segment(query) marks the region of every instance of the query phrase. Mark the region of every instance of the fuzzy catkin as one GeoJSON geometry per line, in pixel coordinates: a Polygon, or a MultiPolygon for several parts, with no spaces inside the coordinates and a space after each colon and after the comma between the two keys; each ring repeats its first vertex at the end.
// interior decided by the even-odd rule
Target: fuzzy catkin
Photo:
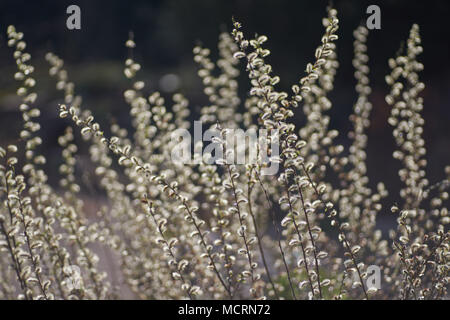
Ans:
{"type": "MultiPolygon", "coordinates": [[[[379,182],[375,191],[370,188],[366,162],[367,132],[372,111],[367,39],[370,32],[362,25],[354,31],[354,65],[357,96],[350,119],[352,126],[349,150],[335,142],[340,132],[329,128],[330,117],[326,113],[334,106],[329,97],[339,66],[337,54],[339,23],[337,10],[329,7],[323,21],[324,33],[304,76],[285,93],[279,89],[280,78],[267,61],[271,52],[264,45],[269,39],[265,34],[246,39],[241,23],[234,21],[231,33],[220,33],[218,45],[219,60],[213,62],[210,49],[198,46],[192,50],[209,104],[200,108],[199,117],[205,128],[216,129],[220,135],[212,140],[220,147],[223,156],[215,163],[208,163],[197,155],[189,165],[171,161],[171,150],[179,144],[170,135],[177,129],[191,129],[189,117],[195,115],[186,94],[176,93],[171,97],[148,91],[140,76],[141,66],[132,53],[138,49],[132,33],[125,43],[128,53],[123,72],[129,83],[122,96],[129,109],[131,131],[114,124],[105,130],[83,103],[60,58],[51,52],[46,55],[50,74],[62,96],[58,116],[68,119],[69,126],[58,140],[61,150],[59,186],[50,185],[44,168],[46,158],[40,154],[41,145],[38,103],[32,67],[23,34],[8,26],[8,46],[13,47],[17,70],[14,77],[20,84],[16,94],[22,99],[19,107],[23,120],[19,144],[0,147],[0,299],[117,299],[127,291],[137,299],[448,299],[449,216],[448,211],[450,169],[446,168],[444,180],[432,183],[427,181],[422,92],[424,88],[419,75],[424,66],[417,60],[422,50],[418,24],[412,26],[405,50],[388,62],[391,72],[385,79],[390,88],[385,101],[392,107],[389,121],[397,147],[392,157],[402,163],[399,176],[404,186],[397,194],[399,202],[389,209],[397,218],[397,225],[385,240],[376,224],[378,214],[383,210],[382,201],[389,191],[379,182]],[[227,139],[234,129],[265,129],[272,133],[259,138],[258,142],[279,145],[279,155],[270,150],[267,157],[280,168],[274,175],[261,174],[268,167],[259,148],[255,163],[240,165],[229,161],[241,150],[249,152],[254,145],[236,146],[227,139]],[[381,289],[369,286],[369,265],[381,269],[381,289]],[[243,97],[239,93],[241,72],[247,74],[250,85],[249,94],[243,97]],[[305,125],[299,128],[292,120],[299,112],[305,117],[305,125]],[[80,157],[79,144],[88,144],[89,157],[80,157]],[[89,206],[87,194],[93,190],[96,204],[89,206]],[[329,174],[338,174],[340,184],[332,183],[329,174]]],[[[202,142],[192,147],[197,151],[205,147],[202,142]]]]}

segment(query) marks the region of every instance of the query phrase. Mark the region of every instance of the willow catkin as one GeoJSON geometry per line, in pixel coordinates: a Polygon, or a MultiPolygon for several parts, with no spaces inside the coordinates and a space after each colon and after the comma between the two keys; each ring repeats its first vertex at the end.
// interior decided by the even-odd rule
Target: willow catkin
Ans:
{"type": "Polygon", "coordinates": [[[50,73],[60,94],[59,117],[68,119],[69,127],[58,140],[62,153],[58,186],[48,182],[38,118],[43,111],[36,107],[34,70],[21,33],[11,26],[6,30],[17,68],[14,78],[19,82],[17,93],[21,100],[19,108],[23,121],[18,144],[0,147],[0,299],[120,299],[127,292],[140,299],[395,299],[447,299],[449,243],[448,193],[450,169],[442,180],[431,183],[427,180],[422,89],[419,73],[424,66],[417,60],[422,50],[418,25],[412,27],[405,51],[388,62],[392,72],[385,79],[391,90],[386,96],[391,112],[388,122],[392,127],[396,148],[393,157],[402,164],[399,174],[403,189],[389,192],[398,196],[398,203],[389,206],[398,223],[385,240],[376,223],[388,190],[379,182],[375,191],[370,186],[366,163],[370,114],[377,111],[370,101],[368,30],[361,26],[354,31],[354,59],[357,98],[351,117],[350,148],[337,144],[338,130],[329,129],[330,116],[326,113],[334,106],[330,97],[339,65],[337,54],[339,23],[337,10],[329,7],[323,21],[324,33],[304,74],[286,93],[279,88],[281,80],[268,62],[267,35],[246,38],[241,23],[233,20],[232,32],[220,34],[217,62],[208,48],[197,46],[192,50],[208,103],[195,114],[186,94],[176,93],[170,98],[156,91],[150,92],[141,77],[141,66],[133,51],[139,49],[132,34],[124,44],[128,54],[122,71],[129,82],[122,95],[129,108],[130,130],[115,123],[108,127],[96,121],[95,112],[86,108],[60,58],[51,52],[46,55],[50,73]],[[203,131],[216,129],[218,134],[207,141],[190,141],[194,156],[186,163],[172,160],[172,150],[182,144],[171,135],[179,128],[190,136],[191,116],[201,119],[203,131]],[[254,139],[228,140],[236,129],[267,132],[254,139]],[[244,165],[232,162],[240,152],[250,153],[253,147],[256,151],[244,165]],[[250,87],[245,98],[240,95],[241,73],[247,74],[250,87]],[[299,128],[293,120],[299,113],[306,118],[305,125],[299,128]],[[81,156],[79,144],[88,144],[89,157],[81,156]],[[216,146],[217,155],[203,153],[205,147],[216,146]],[[336,173],[341,181],[337,184],[329,177],[336,173]]]}

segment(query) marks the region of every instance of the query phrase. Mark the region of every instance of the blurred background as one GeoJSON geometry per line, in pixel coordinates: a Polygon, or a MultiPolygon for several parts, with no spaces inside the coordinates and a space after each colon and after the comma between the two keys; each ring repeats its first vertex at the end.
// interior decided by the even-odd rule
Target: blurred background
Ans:
{"type": "MultiPolygon", "coordinates": [[[[169,96],[174,91],[180,90],[189,98],[194,115],[207,102],[193,59],[192,49],[197,42],[212,49],[212,58],[217,57],[217,42],[220,31],[231,31],[231,16],[242,22],[246,35],[265,34],[270,38],[266,45],[272,52],[269,62],[281,79],[280,87],[286,91],[303,75],[306,64],[312,60],[323,31],[321,21],[329,1],[245,0],[213,1],[209,0],[123,1],[43,1],[1,0],[0,5],[0,140],[2,145],[12,142],[19,131],[21,120],[18,111],[19,100],[15,94],[18,85],[13,78],[16,66],[12,57],[13,50],[6,45],[6,27],[11,24],[24,33],[28,51],[32,54],[31,64],[36,67],[35,76],[37,80],[38,104],[42,111],[41,121],[44,153],[47,155],[50,179],[57,174],[55,167],[60,161],[56,140],[68,123],[57,119],[57,103],[61,102],[61,94],[55,90],[55,81],[48,76],[48,65],[44,58],[46,52],[51,51],[63,58],[71,80],[75,83],[77,93],[83,96],[84,106],[91,109],[102,126],[116,120],[125,127],[130,125],[128,121],[128,108],[121,96],[130,82],[123,76],[123,65],[128,52],[124,45],[130,30],[134,32],[136,44],[135,58],[143,67],[137,78],[145,81],[147,93],[158,90],[169,96]],[[81,9],[81,30],[67,30],[66,25],[66,7],[76,3],[81,9]]],[[[350,129],[349,116],[356,98],[352,66],[353,50],[353,30],[367,19],[366,9],[368,5],[377,4],[381,7],[381,30],[371,30],[368,42],[373,92],[370,97],[373,104],[369,133],[368,168],[372,186],[382,180],[391,192],[388,203],[392,204],[399,196],[394,192],[401,187],[397,174],[399,162],[392,160],[394,141],[387,120],[389,109],[383,98],[389,90],[383,79],[389,71],[387,60],[396,54],[402,41],[407,39],[412,23],[420,24],[424,53],[420,58],[426,67],[421,77],[426,86],[423,96],[425,100],[425,138],[428,151],[428,173],[432,184],[442,179],[445,165],[450,164],[450,131],[448,125],[450,118],[450,55],[448,19],[450,15],[450,2],[443,0],[418,1],[396,0],[375,1],[343,0],[333,2],[339,13],[340,25],[337,53],[340,65],[331,98],[334,107],[329,112],[332,127],[341,131],[339,142],[348,146],[347,133],[350,129]]],[[[247,83],[247,76],[242,72],[243,83],[247,83]]]]}

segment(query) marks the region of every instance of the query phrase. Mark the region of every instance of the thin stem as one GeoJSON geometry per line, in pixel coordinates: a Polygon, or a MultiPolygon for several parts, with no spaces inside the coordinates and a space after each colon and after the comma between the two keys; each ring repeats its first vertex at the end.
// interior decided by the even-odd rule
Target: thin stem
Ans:
{"type": "MultiPolygon", "coordinates": [[[[365,296],[368,301],[369,299],[364,283],[361,273],[360,269],[357,264],[356,259],[352,251],[348,241],[345,236],[343,232],[341,231],[342,232],[344,245],[347,250],[356,269],[360,280],[362,289],[365,296]]],[[[318,191],[316,186],[312,180],[309,173],[304,164],[305,163],[301,163],[302,167],[304,171],[307,176],[309,182],[313,188],[314,191],[317,196],[319,201],[325,206],[325,213],[327,210],[327,208],[318,191]]]]}
{"type": "Polygon", "coordinates": [[[315,267],[317,275],[317,280],[320,298],[322,299],[322,293],[320,281],[319,266],[317,255],[316,245],[314,239],[311,229],[311,228],[307,212],[306,211],[303,193],[300,186],[297,180],[296,184],[299,192],[303,210],[305,217],[306,222],[308,231],[313,248],[313,252],[315,261],[315,267]]]}
{"type": "Polygon", "coordinates": [[[259,175],[257,171],[256,176],[265,195],[265,197],[269,205],[270,209],[269,211],[272,219],[272,222],[278,236],[277,239],[278,245],[282,258],[283,263],[287,274],[289,284],[294,300],[297,300],[293,284],[291,278],[289,268],[286,260],[284,251],[282,247],[281,238],[281,231],[276,222],[272,204],[268,195],[267,191],[264,186],[262,181],[261,180],[259,175]]]}
{"type": "MultiPolygon", "coordinates": [[[[147,199],[145,199],[146,202],[149,208],[150,215],[157,229],[165,244],[168,248],[168,251],[170,255],[174,261],[178,261],[177,260],[168,242],[160,225],[157,221],[155,215],[155,213],[153,207],[153,203],[151,202],[147,199]]],[[[177,270],[178,271],[179,271],[180,276],[180,280],[185,284],[187,283],[181,271],[177,270]]],[[[185,290],[191,300],[193,300],[193,297],[190,292],[189,288],[185,290]]]]}
{"type": "MultiPolygon", "coordinates": [[[[296,232],[299,239],[299,241],[301,248],[304,260],[305,269],[310,286],[313,297],[315,296],[313,283],[310,275],[309,270],[308,264],[306,258],[306,252],[303,243],[301,234],[295,219],[292,219],[294,226],[296,232]]],[[[285,187],[287,194],[287,198],[289,206],[289,209],[292,215],[294,215],[293,211],[294,212],[289,190],[288,185],[287,177],[285,177],[285,187]]]]}
{"type": "MultiPolygon", "coordinates": [[[[238,199],[237,193],[232,171],[229,164],[227,162],[225,165],[230,178],[230,181],[232,186],[233,194],[235,202],[235,206],[237,210],[238,216],[239,221],[241,228],[245,228],[244,220],[242,216],[239,204],[238,199]]],[[[242,236],[245,247],[247,259],[249,264],[252,282],[253,286],[254,286],[255,281],[253,269],[253,264],[250,250],[249,249],[246,233],[244,229],[243,229],[242,236]]],[[[226,154],[225,152],[223,153],[226,154]]],[[[224,150],[225,151],[225,147],[224,150]]]]}
{"type": "Polygon", "coordinates": [[[258,228],[255,216],[252,209],[251,202],[251,195],[252,189],[250,185],[251,174],[253,170],[253,167],[250,172],[250,176],[249,181],[247,199],[248,197],[248,203],[249,213],[252,219],[255,231],[255,236],[256,234],[259,249],[264,267],[269,281],[274,291],[276,298],[278,299],[280,298],[277,291],[268,268],[264,252],[262,245],[261,237],[258,231],[258,228]]]}

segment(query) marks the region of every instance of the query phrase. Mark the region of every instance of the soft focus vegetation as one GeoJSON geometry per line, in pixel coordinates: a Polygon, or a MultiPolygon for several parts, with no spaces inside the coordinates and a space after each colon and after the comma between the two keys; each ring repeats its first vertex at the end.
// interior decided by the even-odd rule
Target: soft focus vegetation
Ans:
{"type": "Polygon", "coordinates": [[[221,130],[222,139],[215,139],[226,154],[234,152],[225,139],[228,128],[276,129],[279,135],[266,138],[279,140],[280,156],[272,156],[271,161],[279,163],[280,169],[277,175],[261,175],[266,164],[261,159],[255,164],[235,165],[224,160],[216,164],[182,164],[171,161],[171,150],[179,143],[171,139],[171,133],[180,128],[190,128],[192,106],[182,93],[175,93],[170,102],[157,92],[145,92],[145,82],[139,80],[140,63],[132,58],[136,45],[132,36],[125,42],[130,54],[124,65],[124,75],[131,82],[123,97],[128,105],[133,130],[127,130],[114,123],[104,130],[83,103],[60,58],[51,52],[46,55],[51,76],[61,94],[60,117],[67,120],[68,128],[58,140],[62,154],[59,185],[52,185],[44,168],[46,156],[38,130],[47,124],[37,121],[41,113],[34,88],[39,80],[34,78],[31,56],[27,53],[23,34],[10,25],[7,31],[8,43],[17,66],[14,77],[20,84],[16,93],[23,100],[19,107],[23,122],[16,144],[0,146],[0,299],[114,299],[131,297],[147,299],[446,299],[449,276],[448,194],[450,167],[446,168],[441,181],[428,181],[427,176],[426,148],[423,137],[422,99],[420,94],[424,87],[418,76],[423,67],[418,58],[422,50],[418,25],[413,25],[403,50],[388,62],[391,70],[385,79],[390,88],[385,101],[392,107],[389,119],[396,145],[392,160],[401,162],[399,177],[403,185],[402,190],[389,190],[399,201],[386,208],[380,204],[389,193],[381,181],[375,190],[369,187],[366,165],[367,130],[372,109],[366,41],[369,31],[361,25],[354,32],[354,61],[357,99],[351,116],[350,149],[336,143],[339,131],[330,129],[327,112],[333,105],[328,98],[339,65],[335,49],[339,24],[336,10],[329,8],[323,22],[324,32],[303,77],[287,93],[276,89],[280,79],[267,61],[270,51],[263,46],[268,37],[260,35],[248,40],[239,22],[233,21],[233,32],[220,34],[218,47],[219,59],[213,62],[209,48],[194,47],[194,58],[210,104],[201,108],[200,119],[204,125],[221,130]],[[385,238],[377,227],[377,214],[388,212],[397,217],[397,225],[385,238]],[[97,188],[101,190],[94,217],[88,212],[93,208],[80,197],[81,189],[88,193],[97,188]],[[368,268],[373,264],[381,269],[381,289],[368,286],[368,268]],[[89,147],[90,165],[77,162],[78,142],[89,147]],[[248,75],[251,87],[244,99],[239,92],[242,72],[248,75]],[[300,128],[294,124],[298,116],[306,121],[300,128]]]}

